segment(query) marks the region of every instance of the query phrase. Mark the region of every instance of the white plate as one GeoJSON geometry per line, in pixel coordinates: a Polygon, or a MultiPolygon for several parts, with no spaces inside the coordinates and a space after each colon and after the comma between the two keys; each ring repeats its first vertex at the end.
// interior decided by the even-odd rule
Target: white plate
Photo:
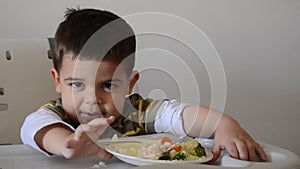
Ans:
{"type": "Polygon", "coordinates": [[[212,152],[205,150],[206,152],[206,156],[198,159],[196,160],[184,160],[186,161],[180,160],[175,160],[171,161],[167,160],[158,160],[146,159],[138,157],[122,154],[113,150],[114,149],[110,149],[109,146],[106,146],[105,150],[112,154],[119,159],[127,163],[139,166],[151,165],[160,164],[174,164],[193,163],[204,163],[210,161],[213,157],[213,156],[212,152]]]}

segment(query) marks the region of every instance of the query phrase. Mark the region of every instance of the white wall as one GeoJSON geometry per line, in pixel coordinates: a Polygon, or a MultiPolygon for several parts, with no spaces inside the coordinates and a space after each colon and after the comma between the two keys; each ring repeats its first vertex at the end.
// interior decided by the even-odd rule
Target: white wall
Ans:
{"type": "MultiPolygon", "coordinates": [[[[0,39],[42,39],[53,35],[58,23],[63,19],[63,15],[66,8],[78,5],[82,7],[92,7],[110,10],[122,16],[143,12],[164,12],[184,18],[202,30],[211,40],[219,54],[225,69],[227,84],[227,96],[225,112],[235,117],[246,130],[256,139],[288,149],[300,155],[299,117],[300,93],[300,64],[300,1],[294,0],[279,1],[273,0],[252,0],[240,1],[236,0],[218,1],[214,0],[196,1],[183,1],[175,2],[171,0],[163,1],[154,0],[150,1],[136,0],[104,0],[100,1],[92,0],[88,1],[71,0],[51,1],[29,0],[25,1],[9,0],[0,0],[0,21],[1,25],[0,34],[0,39]]],[[[172,51],[176,56],[184,57],[192,54],[178,43],[166,38],[152,36],[148,37],[145,36],[138,41],[145,43],[141,48],[160,47],[172,51]],[[145,42],[149,38],[151,42],[145,42]]],[[[210,86],[205,68],[201,64],[187,63],[196,73],[197,80],[200,84],[201,103],[210,104],[210,86]]],[[[169,57],[170,53],[159,50],[153,50],[151,54],[146,51],[140,54],[144,56],[154,54],[169,57]]],[[[164,91],[167,96],[177,97],[181,94],[176,91],[176,86],[172,86],[169,92],[164,91]]],[[[195,90],[187,84],[179,87],[190,89],[184,91],[192,94],[195,90]]],[[[175,81],[183,81],[187,77],[183,74],[175,77],[175,81]]],[[[178,67],[175,59],[169,66],[178,67]]],[[[198,103],[185,97],[183,101],[198,103]]],[[[145,24],[155,22],[150,20],[144,20],[145,24]]],[[[189,34],[189,31],[182,31],[182,34],[189,34]]],[[[138,67],[144,60],[138,60],[138,67]]],[[[1,50],[0,61],[4,54],[1,50]]],[[[4,71],[1,65],[0,72],[4,71]]],[[[1,112],[1,121],[4,114],[1,112]]],[[[19,69],[25,69],[21,65],[19,69]]],[[[196,44],[197,39],[193,39],[196,44]]]]}

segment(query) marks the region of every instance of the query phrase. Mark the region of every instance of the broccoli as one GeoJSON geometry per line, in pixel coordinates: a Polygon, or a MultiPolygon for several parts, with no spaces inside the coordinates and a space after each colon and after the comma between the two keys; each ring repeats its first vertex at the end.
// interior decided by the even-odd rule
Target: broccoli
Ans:
{"type": "Polygon", "coordinates": [[[165,151],[167,152],[163,152],[161,156],[160,155],[159,160],[171,160],[170,151],[165,151]]]}
{"type": "Polygon", "coordinates": [[[185,160],[186,158],[186,154],[182,152],[177,152],[175,156],[175,157],[172,158],[172,160],[185,160]]]}
{"type": "Polygon", "coordinates": [[[201,144],[195,141],[189,141],[185,143],[182,146],[184,150],[185,151],[171,150],[171,149],[162,153],[158,159],[159,160],[183,160],[192,159],[194,158],[206,156],[206,154],[205,150],[201,145],[201,144]]]}
{"type": "Polygon", "coordinates": [[[176,152],[175,156],[171,156],[170,154],[171,150],[169,150],[163,153],[162,154],[158,159],[159,160],[171,160],[169,161],[176,160],[186,160],[186,154],[183,152],[176,152]]]}
{"type": "Polygon", "coordinates": [[[195,148],[194,149],[194,150],[190,152],[191,155],[200,157],[205,156],[206,156],[206,154],[205,149],[200,145],[202,144],[197,144],[199,145],[195,148]]]}

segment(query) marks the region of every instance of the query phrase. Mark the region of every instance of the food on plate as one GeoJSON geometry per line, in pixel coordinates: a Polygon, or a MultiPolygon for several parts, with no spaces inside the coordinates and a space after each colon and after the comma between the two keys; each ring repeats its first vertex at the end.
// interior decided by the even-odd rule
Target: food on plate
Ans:
{"type": "Polygon", "coordinates": [[[167,137],[162,137],[164,138],[160,139],[160,143],[163,144],[168,143],[172,144],[172,142],[171,138],[167,137]]]}
{"type": "Polygon", "coordinates": [[[131,156],[136,157],[155,160],[166,160],[170,161],[177,160],[198,160],[198,159],[206,157],[206,153],[204,148],[202,147],[200,143],[194,140],[190,140],[183,142],[182,143],[173,145],[173,141],[168,137],[163,137],[162,139],[158,140],[149,140],[140,142],[124,143],[119,143],[109,144],[108,148],[118,153],[131,156]]]}

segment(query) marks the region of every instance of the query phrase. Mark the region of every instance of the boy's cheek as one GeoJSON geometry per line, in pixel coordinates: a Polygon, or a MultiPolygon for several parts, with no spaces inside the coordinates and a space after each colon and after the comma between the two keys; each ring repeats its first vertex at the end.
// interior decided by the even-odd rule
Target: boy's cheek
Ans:
{"type": "Polygon", "coordinates": [[[116,112],[121,113],[123,110],[124,105],[125,101],[125,99],[124,98],[121,98],[117,99],[113,99],[113,103],[111,104],[114,109],[117,109],[113,111],[118,111],[116,112]]]}
{"type": "Polygon", "coordinates": [[[124,104],[119,102],[120,103],[111,104],[108,109],[108,106],[106,110],[107,112],[107,117],[111,116],[112,115],[116,117],[120,116],[121,112],[122,114],[124,104]]]}

